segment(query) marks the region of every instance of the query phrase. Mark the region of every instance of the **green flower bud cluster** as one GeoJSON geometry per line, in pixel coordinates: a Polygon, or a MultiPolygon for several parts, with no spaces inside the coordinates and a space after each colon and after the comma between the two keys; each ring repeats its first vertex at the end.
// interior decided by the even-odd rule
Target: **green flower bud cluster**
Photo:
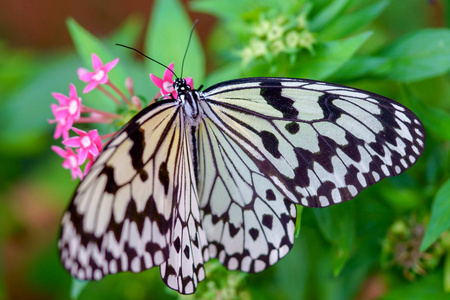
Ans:
{"type": "Polygon", "coordinates": [[[289,20],[287,17],[282,16],[269,20],[262,18],[252,28],[249,43],[240,53],[244,65],[254,60],[262,58],[269,61],[282,54],[295,55],[303,49],[305,49],[312,52],[316,41],[314,35],[309,30],[307,26],[306,14],[302,14],[289,20]]]}

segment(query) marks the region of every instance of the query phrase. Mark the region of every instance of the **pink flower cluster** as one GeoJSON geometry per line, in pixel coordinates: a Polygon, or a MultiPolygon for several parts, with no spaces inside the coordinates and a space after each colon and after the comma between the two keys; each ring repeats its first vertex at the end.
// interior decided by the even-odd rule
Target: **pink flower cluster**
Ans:
{"type": "MultiPolygon", "coordinates": [[[[53,138],[58,139],[62,136],[62,143],[65,147],[52,146],[51,149],[64,159],[62,166],[70,170],[73,179],[82,178],[89,170],[94,160],[102,150],[102,139],[99,135],[96,129],[86,132],[73,126],[76,123],[91,123],[95,122],[110,123],[117,117],[113,114],[93,109],[82,105],[82,99],[78,95],[77,91],[74,85],[70,83],[68,96],[60,93],[52,93],[53,97],[58,100],[58,104],[51,104],[51,109],[54,116],[54,120],[49,120],[49,123],[57,124],[53,138]],[[87,161],[84,172],[79,168],[87,161]],[[82,113],[90,114],[90,117],[81,117],[82,113]],[[69,137],[70,130],[74,132],[76,136],[69,137]]],[[[78,69],[79,79],[88,83],[83,92],[86,93],[94,89],[100,84],[110,84],[107,74],[118,62],[118,58],[104,65],[97,55],[92,54],[93,72],[87,70],[82,68],[78,69]]]]}
{"type": "MultiPolygon", "coordinates": [[[[123,116],[117,114],[88,107],[82,104],[82,99],[78,95],[77,91],[74,85],[70,83],[68,96],[58,93],[52,93],[52,95],[58,102],[58,104],[51,104],[51,109],[55,118],[48,123],[56,124],[54,135],[55,140],[62,137],[62,143],[65,147],[52,146],[51,149],[64,159],[62,166],[66,169],[70,170],[73,179],[79,178],[82,179],[87,173],[97,157],[102,150],[102,140],[108,139],[114,135],[114,132],[103,136],[99,135],[97,129],[86,132],[75,127],[74,124],[83,123],[111,123],[116,120],[126,121],[123,116]],[[76,136],[69,136],[69,132],[74,132],[76,136]],[[84,171],[80,170],[83,164],[85,164],[84,171]]],[[[92,54],[92,62],[93,70],[92,72],[84,68],[79,68],[77,72],[79,79],[87,83],[82,93],[87,93],[95,89],[105,94],[118,105],[123,105],[123,102],[129,110],[138,111],[142,109],[141,101],[134,93],[134,88],[132,78],[127,78],[125,85],[126,89],[129,93],[129,97],[125,96],[109,79],[108,74],[116,65],[120,59],[117,58],[108,63],[103,64],[101,60],[96,54],[92,54]],[[104,86],[108,86],[111,90],[107,90],[104,86]],[[112,93],[116,93],[117,97],[112,93]]],[[[155,98],[164,99],[169,99],[171,94],[176,99],[177,94],[173,86],[173,63],[171,63],[161,79],[151,74],[150,75],[152,81],[160,90],[155,98]]],[[[193,83],[192,78],[185,78],[188,84],[193,88],[193,83]]]]}

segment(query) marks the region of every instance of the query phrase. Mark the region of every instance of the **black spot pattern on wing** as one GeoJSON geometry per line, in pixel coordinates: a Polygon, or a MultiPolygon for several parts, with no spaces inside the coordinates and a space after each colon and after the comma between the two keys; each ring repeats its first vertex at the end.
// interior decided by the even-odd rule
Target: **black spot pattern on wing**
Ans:
{"type": "Polygon", "coordinates": [[[141,170],[144,165],[142,158],[143,158],[143,152],[145,148],[145,144],[146,144],[144,137],[144,133],[142,129],[138,127],[137,129],[129,133],[129,139],[133,142],[133,146],[131,148],[129,152],[129,154],[132,160],[132,165],[135,170],[141,170]]]}
{"type": "Polygon", "coordinates": [[[281,96],[283,88],[280,82],[276,80],[272,81],[268,80],[269,81],[265,81],[260,93],[262,97],[266,100],[268,104],[274,108],[282,113],[284,118],[290,119],[297,118],[298,112],[293,106],[294,101],[289,98],[281,96]]]}
{"type": "Polygon", "coordinates": [[[333,103],[332,102],[333,100],[339,98],[334,95],[330,94],[324,94],[318,98],[318,103],[320,106],[322,110],[323,115],[323,119],[328,120],[334,122],[341,116],[341,111],[335,107],[333,103]]]}
{"type": "Polygon", "coordinates": [[[298,132],[300,128],[298,123],[292,122],[290,123],[288,123],[285,127],[287,131],[293,135],[297,133],[298,132]]]}
{"type": "Polygon", "coordinates": [[[112,194],[114,194],[117,192],[118,188],[118,186],[115,181],[114,176],[114,169],[110,166],[105,166],[102,172],[102,173],[106,175],[107,179],[107,181],[105,187],[105,192],[112,194]]]}
{"type": "Polygon", "coordinates": [[[169,177],[169,172],[167,168],[167,164],[168,163],[164,162],[160,164],[159,170],[158,177],[161,183],[163,184],[165,193],[166,195],[168,192],[168,190],[170,182],[169,177]]]}
{"type": "Polygon", "coordinates": [[[279,144],[278,140],[276,136],[270,132],[266,131],[261,131],[260,134],[262,142],[266,150],[276,158],[277,158],[281,157],[281,153],[280,153],[278,148],[279,144]]]}

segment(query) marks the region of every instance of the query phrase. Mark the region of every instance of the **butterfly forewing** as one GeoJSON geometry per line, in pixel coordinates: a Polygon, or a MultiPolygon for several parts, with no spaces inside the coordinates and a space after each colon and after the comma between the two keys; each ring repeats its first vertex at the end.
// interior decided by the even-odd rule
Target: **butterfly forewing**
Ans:
{"type": "Polygon", "coordinates": [[[105,148],[92,167],[90,172],[81,183],[62,221],[61,236],[59,242],[62,262],[72,275],[82,280],[99,279],[106,275],[123,271],[139,272],[161,264],[161,275],[168,286],[182,293],[193,293],[198,282],[204,278],[203,263],[203,252],[207,255],[205,235],[201,227],[196,188],[193,180],[192,154],[186,145],[187,135],[184,126],[184,117],[179,105],[175,102],[160,102],[139,114],[128,123],[105,148]]]}
{"type": "MultiPolygon", "coordinates": [[[[313,207],[323,207],[352,199],[363,189],[385,177],[397,175],[413,165],[423,151],[425,134],[421,123],[413,113],[401,105],[389,99],[372,93],[343,86],[314,81],[284,78],[250,78],[230,81],[219,84],[204,91],[203,95],[205,100],[202,104],[207,115],[229,139],[234,140],[247,154],[247,161],[251,160],[266,177],[289,199],[295,203],[313,207]]],[[[256,184],[253,188],[257,191],[265,186],[256,184]]]]}

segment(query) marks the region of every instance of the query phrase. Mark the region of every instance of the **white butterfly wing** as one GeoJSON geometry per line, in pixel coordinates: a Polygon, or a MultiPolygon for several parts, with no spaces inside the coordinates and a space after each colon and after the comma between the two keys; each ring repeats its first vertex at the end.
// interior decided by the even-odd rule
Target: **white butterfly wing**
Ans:
{"type": "Polygon", "coordinates": [[[288,253],[292,246],[294,237],[296,210],[295,204],[285,198],[277,186],[271,182],[250,157],[256,153],[249,154],[253,145],[246,145],[243,140],[238,143],[229,137],[226,130],[216,125],[215,120],[206,118],[201,124],[199,130],[199,192],[201,196],[200,205],[202,209],[203,217],[202,223],[209,242],[210,255],[217,258],[229,269],[234,270],[239,269],[246,272],[259,272],[272,265],[288,253]]]}
{"type": "Polygon", "coordinates": [[[283,78],[248,78],[220,83],[204,91],[201,104],[207,118],[199,129],[200,168],[199,185],[200,205],[204,212],[203,223],[208,239],[212,243],[210,254],[219,258],[228,268],[254,272],[261,271],[285,255],[292,245],[295,211],[289,203],[299,204],[310,207],[323,207],[352,199],[363,189],[379,181],[385,177],[397,175],[413,165],[423,151],[425,135],[422,125],[415,115],[405,107],[387,98],[369,92],[327,83],[306,80],[283,78]],[[273,227],[265,226],[270,218],[273,227]]]}
{"type": "Polygon", "coordinates": [[[422,125],[416,116],[409,110],[400,104],[389,99],[369,92],[322,82],[284,78],[252,78],[231,81],[222,83],[205,90],[202,104],[207,116],[230,138],[247,149],[249,157],[270,180],[281,189],[290,200],[298,204],[313,207],[322,207],[342,202],[351,199],[364,188],[377,182],[385,177],[398,175],[414,164],[423,151],[425,135],[422,125]]]}
{"type": "Polygon", "coordinates": [[[179,105],[175,102],[162,101],[151,106],[140,113],[127,124],[104,149],[85,178],[80,184],[72,201],[62,220],[61,236],[58,244],[63,264],[72,275],[82,280],[99,279],[106,275],[124,271],[138,272],[160,265],[161,276],[168,286],[182,293],[193,293],[198,281],[204,278],[203,261],[203,253],[206,248],[206,240],[201,224],[195,183],[191,180],[193,176],[192,155],[186,143],[187,135],[184,123],[184,116],[179,105]]]}

